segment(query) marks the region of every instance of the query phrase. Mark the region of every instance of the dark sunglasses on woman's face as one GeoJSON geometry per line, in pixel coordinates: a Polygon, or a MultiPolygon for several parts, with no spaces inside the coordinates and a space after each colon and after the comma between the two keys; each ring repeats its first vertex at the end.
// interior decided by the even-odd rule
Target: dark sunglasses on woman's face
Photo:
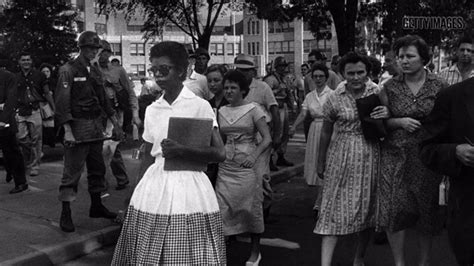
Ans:
{"type": "Polygon", "coordinates": [[[159,75],[156,73],[158,72],[163,76],[165,77],[168,76],[171,69],[175,67],[173,66],[165,65],[161,65],[159,66],[155,66],[151,67],[149,71],[153,71],[151,72],[155,75],[159,75]]]}

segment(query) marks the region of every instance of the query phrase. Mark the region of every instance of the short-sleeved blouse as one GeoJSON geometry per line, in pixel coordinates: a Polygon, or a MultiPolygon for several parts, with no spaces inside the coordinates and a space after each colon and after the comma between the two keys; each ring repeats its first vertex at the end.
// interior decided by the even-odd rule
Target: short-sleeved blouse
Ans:
{"type": "Polygon", "coordinates": [[[303,110],[307,110],[313,119],[316,118],[322,118],[323,116],[323,105],[329,95],[332,91],[329,87],[329,86],[326,85],[322,92],[318,95],[316,89],[307,94],[302,104],[302,108],[303,110]]]}
{"type": "Polygon", "coordinates": [[[209,103],[205,100],[197,96],[185,86],[184,87],[174,102],[170,105],[162,96],[157,100],[147,107],[145,117],[143,138],[144,140],[153,144],[151,155],[155,157],[160,156],[162,154],[160,142],[167,137],[169,122],[170,117],[206,118],[213,119],[213,123],[216,128],[218,126],[215,115],[209,103]]]}

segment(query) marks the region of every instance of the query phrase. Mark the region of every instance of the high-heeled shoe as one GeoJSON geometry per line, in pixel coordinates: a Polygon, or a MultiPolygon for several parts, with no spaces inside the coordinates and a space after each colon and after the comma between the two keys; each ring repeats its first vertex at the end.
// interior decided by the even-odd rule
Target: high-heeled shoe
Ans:
{"type": "Polygon", "coordinates": [[[262,258],[260,253],[259,253],[256,261],[255,262],[249,261],[247,261],[245,265],[248,266],[258,266],[261,259],[262,258]]]}

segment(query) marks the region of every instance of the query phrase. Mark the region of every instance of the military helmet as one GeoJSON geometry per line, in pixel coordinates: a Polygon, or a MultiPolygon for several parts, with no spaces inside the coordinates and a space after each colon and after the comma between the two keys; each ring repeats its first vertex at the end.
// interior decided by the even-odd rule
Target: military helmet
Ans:
{"type": "Polygon", "coordinates": [[[100,40],[100,45],[103,51],[107,51],[112,52],[110,43],[105,40],[100,40]]]}
{"type": "Polygon", "coordinates": [[[288,66],[288,64],[284,57],[278,56],[280,57],[277,57],[274,61],[274,67],[282,66],[286,66],[284,67],[288,66]]]}
{"type": "Polygon", "coordinates": [[[86,46],[97,48],[101,48],[100,41],[100,39],[96,32],[90,31],[85,31],[79,36],[78,43],[78,47],[82,48],[83,47],[88,47],[86,46]]]}

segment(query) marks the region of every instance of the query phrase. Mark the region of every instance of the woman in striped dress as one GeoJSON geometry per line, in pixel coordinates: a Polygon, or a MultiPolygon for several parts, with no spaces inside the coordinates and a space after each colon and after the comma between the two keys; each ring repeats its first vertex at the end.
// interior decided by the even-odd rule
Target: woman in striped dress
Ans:
{"type": "MultiPolygon", "coordinates": [[[[330,266],[334,250],[339,236],[355,233],[359,233],[359,239],[354,261],[354,265],[364,265],[363,258],[369,237],[369,233],[367,229],[375,226],[375,180],[378,170],[380,152],[378,143],[366,141],[362,133],[361,124],[356,107],[356,99],[366,97],[379,91],[377,85],[367,82],[367,75],[370,71],[370,64],[366,58],[353,53],[349,53],[341,59],[340,68],[346,80],[340,84],[334,92],[329,95],[327,100],[323,106],[324,121],[322,127],[317,169],[318,175],[324,179],[322,200],[319,218],[313,233],[323,235],[321,265],[330,266]],[[337,129],[332,141],[333,125],[337,129]]],[[[376,106],[370,116],[375,119],[388,118],[388,109],[383,106],[376,106]]]]}
{"type": "Polygon", "coordinates": [[[147,170],[134,191],[114,254],[112,265],[226,265],[225,247],[221,217],[217,200],[212,185],[203,171],[165,171],[163,167],[165,158],[180,157],[208,162],[225,160],[225,151],[223,143],[218,132],[216,118],[208,102],[198,97],[182,84],[185,78],[188,61],[188,55],[183,45],[175,42],[162,42],[152,47],[150,58],[154,75],[158,84],[166,93],[146,108],[143,138],[146,145],[142,168],[147,170]],[[208,118],[213,120],[214,126],[210,147],[187,147],[167,138],[169,117],[208,118]]]}

